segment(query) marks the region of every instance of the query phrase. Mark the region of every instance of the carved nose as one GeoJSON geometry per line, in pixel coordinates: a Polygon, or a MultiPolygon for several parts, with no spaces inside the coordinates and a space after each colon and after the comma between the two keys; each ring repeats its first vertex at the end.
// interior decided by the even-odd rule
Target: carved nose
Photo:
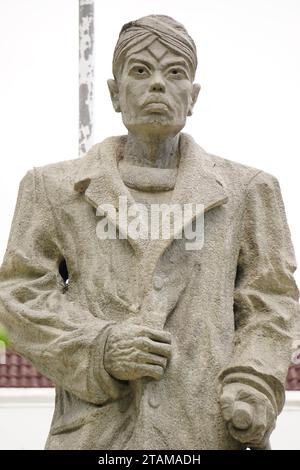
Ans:
{"type": "Polygon", "coordinates": [[[165,85],[160,74],[155,74],[155,75],[153,78],[153,79],[152,83],[150,87],[150,91],[155,92],[165,92],[165,85]]]}
{"type": "Polygon", "coordinates": [[[158,82],[156,83],[151,85],[150,91],[157,92],[165,92],[165,87],[162,83],[158,83],[158,82]]]}

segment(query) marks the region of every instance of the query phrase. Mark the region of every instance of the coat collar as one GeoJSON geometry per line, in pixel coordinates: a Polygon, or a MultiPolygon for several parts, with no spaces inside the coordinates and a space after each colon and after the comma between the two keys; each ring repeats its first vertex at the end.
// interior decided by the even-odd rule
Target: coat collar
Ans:
{"type": "MultiPolygon", "coordinates": [[[[104,204],[112,204],[118,211],[119,207],[120,196],[126,196],[129,205],[135,202],[129,190],[125,185],[120,177],[117,165],[122,156],[123,150],[126,143],[127,136],[119,136],[106,138],[102,143],[94,145],[88,153],[84,156],[74,181],[74,189],[78,192],[94,207],[99,209],[104,204]]],[[[182,132],[180,138],[180,148],[181,156],[176,183],[173,193],[171,204],[177,203],[181,204],[188,203],[204,205],[204,212],[226,203],[228,199],[223,184],[215,174],[213,169],[214,163],[201,147],[196,144],[192,137],[182,132]]],[[[127,236],[129,241],[137,253],[144,253],[150,244],[143,240],[134,240],[127,236]]],[[[151,246],[156,245],[160,255],[172,240],[151,241],[151,246]]],[[[197,216],[197,212],[192,214],[191,219],[197,216]]],[[[186,224],[192,220],[185,220],[186,224]]],[[[122,226],[117,227],[122,230],[122,226]]]]}

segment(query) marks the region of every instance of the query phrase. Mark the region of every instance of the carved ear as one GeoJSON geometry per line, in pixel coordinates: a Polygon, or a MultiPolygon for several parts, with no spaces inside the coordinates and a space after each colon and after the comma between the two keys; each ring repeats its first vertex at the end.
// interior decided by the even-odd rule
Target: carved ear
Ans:
{"type": "Polygon", "coordinates": [[[193,108],[196,102],[201,88],[200,84],[194,83],[193,85],[192,94],[191,92],[192,101],[189,108],[188,113],[187,115],[190,116],[192,115],[193,108]]]}
{"type": "Polygon", "coordinates": [[[119,92],[117,82],[113,79],[108,79],[107,82],[110,93],[111,98],[114,109],[117,112],[121,112],[120,104],[119,99],[119,92]]]}

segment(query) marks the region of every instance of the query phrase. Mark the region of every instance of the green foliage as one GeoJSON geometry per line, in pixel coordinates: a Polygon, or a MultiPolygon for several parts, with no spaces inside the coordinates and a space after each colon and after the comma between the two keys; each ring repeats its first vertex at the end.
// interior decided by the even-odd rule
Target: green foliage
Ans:
{"type": "Polygon", "coordinates": [[[9,342],[7,333],[4,327],[0,324],[0,342],[2,342],[6,344],[7,346],[8,342],[9,342]]]}

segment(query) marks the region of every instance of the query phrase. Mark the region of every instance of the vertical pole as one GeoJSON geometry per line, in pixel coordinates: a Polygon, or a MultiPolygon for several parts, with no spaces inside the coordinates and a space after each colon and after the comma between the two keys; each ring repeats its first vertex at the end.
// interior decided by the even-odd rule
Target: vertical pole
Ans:
{"type": "Polygon", "coordinates": [[[79,0],[79,155],[82,156],[88,151],[92,144],[93,134],[93,101],[94,59],[94,0],[79,0]]]}

